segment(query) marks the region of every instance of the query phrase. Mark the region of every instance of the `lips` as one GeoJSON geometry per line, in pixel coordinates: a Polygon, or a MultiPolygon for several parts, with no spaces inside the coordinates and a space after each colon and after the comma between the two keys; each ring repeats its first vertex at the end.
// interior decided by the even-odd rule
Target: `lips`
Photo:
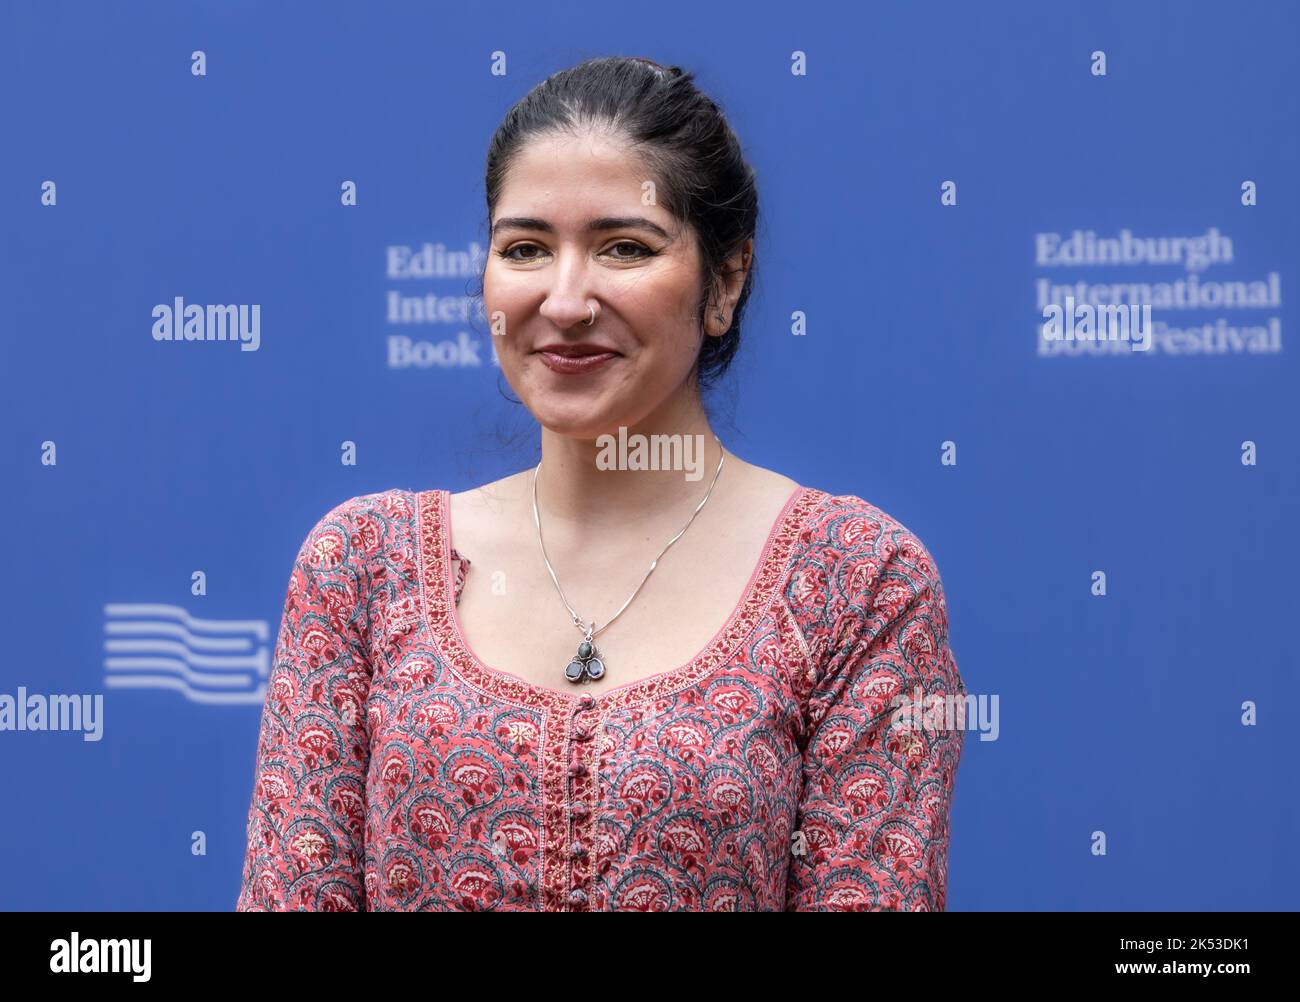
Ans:
{"type": "Polygon", "coordinates": [[[564,355],[544,350],[536,353],[546,367],[558,374],[575,376],[597,371],[621,356],[613,352],[601,352],[596,354],[564,355]]]}
{"type": "Polygon", "coordinates": [[[537,352],[572,358],[577,358],[597,355],[618,354],[614,349],[591,343],[579,343],[575,344],[550,344],[538,348],[537,352]]]}

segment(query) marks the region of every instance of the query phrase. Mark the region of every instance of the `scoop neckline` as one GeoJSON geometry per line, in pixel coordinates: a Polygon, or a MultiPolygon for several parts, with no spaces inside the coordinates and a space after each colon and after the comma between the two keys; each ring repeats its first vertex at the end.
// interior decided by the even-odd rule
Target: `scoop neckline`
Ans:
{"type": "Polygon", "coordinates": [[[575,706],[609,708],[661,698],[697,683],[728,662],[735,649],[750,634],[786,575],[786,567],[803,523],[821,499],[822,492],[797,484],[771,526],[757,561],[732,612],[702,649],[681,665],[592,694],[575,685],[572,693],[533,683],[510,672],[493,667],[478,657],[464,636],[455,604],[451,546],[452,527],[449,489],[426,490],[417,497],[423,610],[431,633],[456,671],[478,688],[511,702],[569,710],[575,706]]]}

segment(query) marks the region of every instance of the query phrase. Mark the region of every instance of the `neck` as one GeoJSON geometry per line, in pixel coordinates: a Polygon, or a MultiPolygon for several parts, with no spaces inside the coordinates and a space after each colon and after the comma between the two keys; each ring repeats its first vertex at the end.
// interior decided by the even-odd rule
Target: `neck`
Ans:
{"type": "MultiPolygon", "coordinates": [[[[537,476],[537,506],[549,538],[572,534],[588,539],[619,538],[631,528],[685,521],[707,494],[725,450],[713,434],[703,410],[699,406],[666,418],[652,415],[634,425],[616,426],[596,438],[571,437],[542,428],[542,460],[537,476]]],[[[709,503],[714,504],[729,475],[736,476],[740,461],[729,453],[709,503]]],[[[532,470],[528,470],[525,483],[531,520],[532,470]]]]}

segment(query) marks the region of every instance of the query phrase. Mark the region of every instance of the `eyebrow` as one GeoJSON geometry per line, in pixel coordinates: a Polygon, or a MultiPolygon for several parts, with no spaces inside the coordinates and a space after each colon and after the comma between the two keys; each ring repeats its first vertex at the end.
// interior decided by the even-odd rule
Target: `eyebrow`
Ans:
{"type": "MultiPolygon", "coordinates": [[[[588,232],[597,232],[620,229],[638,229],[650,232],[665,240],[672,240],[671,234],[659,225],[643,217],[631,216],[627,217],[602,217],[592,220],[587,227],[588,232]]],[[[501,230],[514,229],[535,230],[550,233],[554,233],[554,227],[545,220],[533,217],[507,217],[497,220],[492,229],[492,235],[496,236],[501,230]]]]}

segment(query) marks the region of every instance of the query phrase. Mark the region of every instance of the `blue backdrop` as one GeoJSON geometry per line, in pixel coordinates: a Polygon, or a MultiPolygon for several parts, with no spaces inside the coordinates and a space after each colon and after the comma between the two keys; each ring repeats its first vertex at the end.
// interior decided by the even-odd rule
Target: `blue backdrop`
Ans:
{"type": "Polygon", "coordinates": [[[1262,909],[1294,907],[1297,880],[1296,659],[1288,634],[1297,549],[1297,354],[1284,302],[1296,279],[1300,7],[1292,3],[925,3],[710,5],[331,3],[4,3],[0,10],[0,323],[3,327],[4,619],[0,696],[101,695],[98,731],[0,730],[0,906],[31,909],[232,909],[238,889],[264,679],[295,552],[315,520],[343,499],[392,487],[467,489],[537,461],[531,417],[508,399],[462,263],[487,247],[481,174],[488,140],[507,108],[549,73],[595,55],[643,55],[690,69],[726,110],[760,176],[759,281],[734,374],[711,405],[729,448],[810,486],[869,499],[918,533],[936,557],[948,595],[953,648],[969,691],[1000,698],[997,740],[968,733],[952,810],[950,909],[1262,909]],[[1083,283],[1083,299],[1129,294],[1154,305],[1151,350],[1046,341],[1041,307],[1083,283]],[[154,309],[183,303],[257,305],[258,343],[157,341],[154,309]],[[1129,261],[1071,252],[1127,232],[1129,261]],[[1215,261],[1172,242],[1215,232],[1215,261]],[[398,322],[408,297],[432,307],[425,322],[398,322]],[[407,273],[428,244],[433,276],[407,273]],[[1163,247],[1181,251],[1156,263],[1131,257],[1163,247]]]}

